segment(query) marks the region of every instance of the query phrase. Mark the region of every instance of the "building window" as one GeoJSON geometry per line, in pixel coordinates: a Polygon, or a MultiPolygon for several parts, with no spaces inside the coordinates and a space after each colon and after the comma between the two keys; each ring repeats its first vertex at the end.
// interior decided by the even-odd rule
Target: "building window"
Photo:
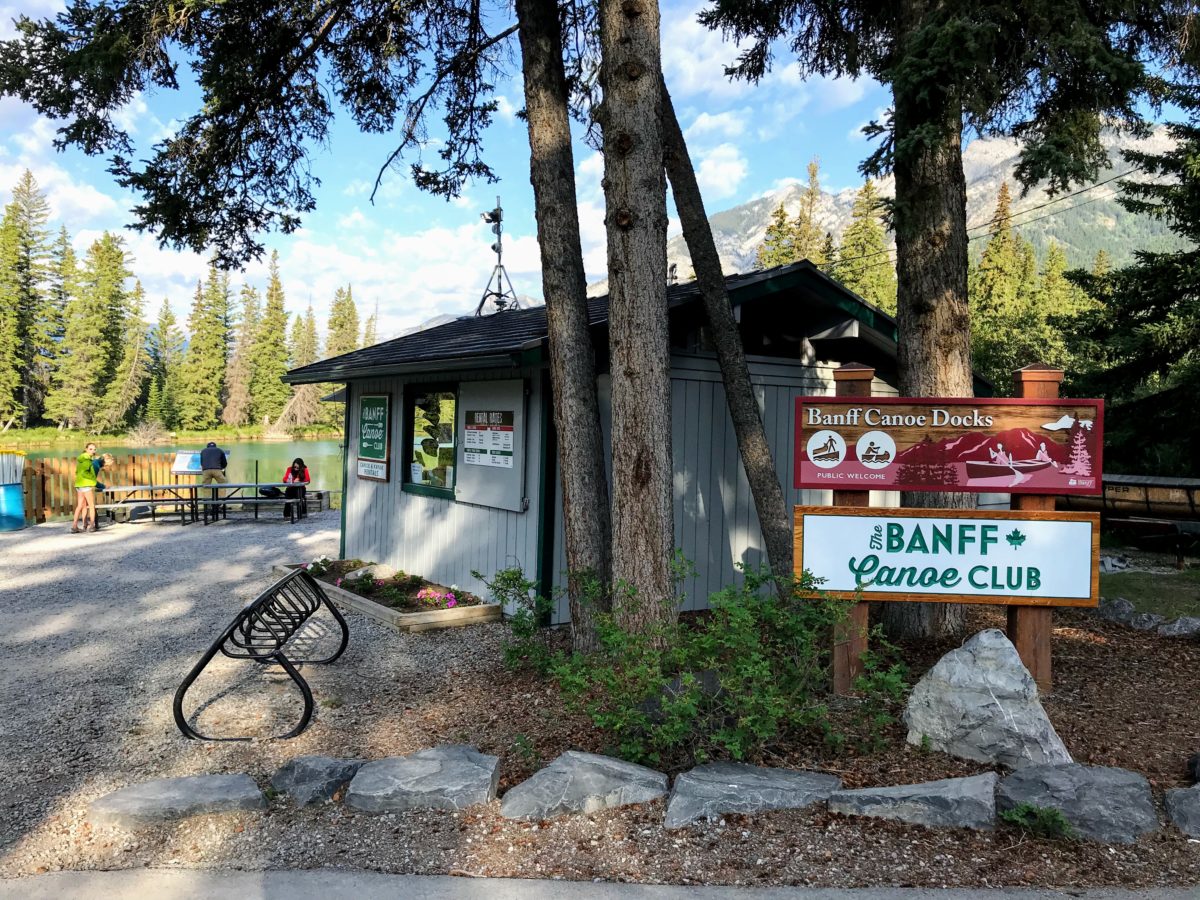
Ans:
{"type": "Polygon", "coordinates": [[[452,497],[455,481],[457,397],[455,389],[444,386],[415,386],[408,395],[405,420],[407,436],[408,464],[404,486],[416,492],[452,497]]]}

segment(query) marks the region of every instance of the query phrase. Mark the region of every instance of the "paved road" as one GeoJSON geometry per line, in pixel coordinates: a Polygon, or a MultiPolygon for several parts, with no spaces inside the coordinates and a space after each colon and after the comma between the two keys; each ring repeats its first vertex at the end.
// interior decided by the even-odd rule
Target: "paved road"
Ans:
{"type": "Polygon", "coordinates": [[[145,869],[102,872],[64,872],[0,882],[0,900],[208,900],[231,897],[241,900],[325,900],[350,896],[358,900],[561,900],[1200,900],[1200,886],[1191,888],[1130,890],[1114,889],[1075,890],[975,889],[899,889],[895,888],[835,889],[689,887],[396,875],[344,870],[270,871],[262,872],[145,869]]]}

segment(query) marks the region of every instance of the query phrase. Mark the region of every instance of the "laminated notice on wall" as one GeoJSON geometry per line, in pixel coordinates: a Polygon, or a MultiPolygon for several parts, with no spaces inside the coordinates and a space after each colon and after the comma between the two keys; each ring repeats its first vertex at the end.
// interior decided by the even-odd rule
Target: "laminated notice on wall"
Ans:
{"type": "Polygon", "coordinates": [[[515,412],[511,410],[476,410],[466,409],[463,450],[465,465],[512,468],[514,464],[515,412]]]}

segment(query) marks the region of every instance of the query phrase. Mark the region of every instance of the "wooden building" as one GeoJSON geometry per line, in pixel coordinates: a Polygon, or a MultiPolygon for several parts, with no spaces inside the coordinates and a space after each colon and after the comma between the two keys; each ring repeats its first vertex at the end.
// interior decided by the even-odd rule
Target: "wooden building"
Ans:
{"type": "MultiPolygon", "coordinates": [[[[458,320],[291,371],[284,379],[292,384],[345,383],[346,411],[342,556],[382,562],[445,584],[483,593],[483,585],[471,575],[518,565],[548,592],[564,584],[565,556],[549,378],[545,311],[541,307],[458,320]]],[[[789,504],[829,502],[828,492],[792,489],[792,417],[796,395],[833,393],[832,369],[851,360],[876,367],[876,393],[895,394],[895,321],[806,262],[727,279],[779,477],[789,504]]],[[[683,586],[685,609],[704,608],[709,594],[736,581],[739,562],[754,566],[764,561],[760,530],[736,444],[698,290],[693,283],[669,287],[676,543],[697,570],[683,586]]],[[[588,305],[597,361],[603,427],[608,430],[607,298],[596,298],[588,305]]],[[[567,621],[567,603],[560,597],[553,620],[567,621]]]]}

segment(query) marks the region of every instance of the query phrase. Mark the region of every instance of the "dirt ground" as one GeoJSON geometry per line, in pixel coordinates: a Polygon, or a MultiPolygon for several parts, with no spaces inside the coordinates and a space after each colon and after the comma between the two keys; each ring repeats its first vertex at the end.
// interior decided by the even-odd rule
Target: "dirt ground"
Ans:
{"type": "MultiPolygon", "coordinates": [[[[289,550],[292,532],[277,532],[266,547],[248,549],[249,525],[212,526],[204,548],[192,547],[187,529],[137,532],[136,548],[98,541],[70,545],[70,596],[87,597],[86,609],[65,601],[61,582],[36,574],[62,556],[61,537],[44,533],[0,545],[0,590],[4,590],[0,712],[0,877],[67,869],[140,867],[307,868],[335,866],[394,872],[684,883],[829,886],[1200,885],[1200,845],[1168,826],[1130,846],[1036,841],[1004,827],[993,833],[942,831],[837,816],[821,810],[736,816],[670,833],[661,827],[663,803],[535,824],[502,820],[497,802],[459,815],[429,810],[373,817],[336,804],[298,810],[274,796],[266,813],[220,815],[136,831],[88,823],[88,804],[111,790],[156,776],[248,771],[264,788],[275,770],[294,755],[317,754],[374,759],[448,743],[470,743],[501,758],[501,794],[568,748],[604,752],[604,740],[587,722],[564,712],[552,686],[500,666],[501,625],[400,635],[350,614],[351,648],[335,665],[304,667],[320,706],[311,728],[296,740],[214,744],[184,741],[170,719],[171,696],[179,680],[221,625],[268,581],[269,565],[289,550]],[[164,589],[161,578],[138,577],[138,565],[191,553],[215,554],[213,542],[227,542],[239,562],[214,565],[186,588],[164,589]],[[115,578],[108,560],[121,556],[124,578],[115,578]]],[[[1058,611],[1053,640],[1055,691],[1044,700],[1048,713],[1077,762],[1132,768],[1150,779],[1160,804],[1163,789],[1185,784],[1184,760],[1200,749],[1200,642],[1139,633],[1080,611],[1058,611]]],[[[202,727],[267,735],[287,730],[299,709],[288,681],[255,667],[224,660],[194,688],[202,727]]],[[[850,786],[912,782],[975,773],[985,768],[906,745],[899,724],[886,751],[832,758],[816,743],[773,747],[757,762],[834,771],[850,786]]],[[[294,533],[305,542],[293,560],[324,553],[335,522],[317,521],[294,533]]],[[[915,680],[957,640],[934,646],[902,648],[915,680]]],[[[970,631],[1003,625],[1000,610],[971,608],[970,631]]]]}

